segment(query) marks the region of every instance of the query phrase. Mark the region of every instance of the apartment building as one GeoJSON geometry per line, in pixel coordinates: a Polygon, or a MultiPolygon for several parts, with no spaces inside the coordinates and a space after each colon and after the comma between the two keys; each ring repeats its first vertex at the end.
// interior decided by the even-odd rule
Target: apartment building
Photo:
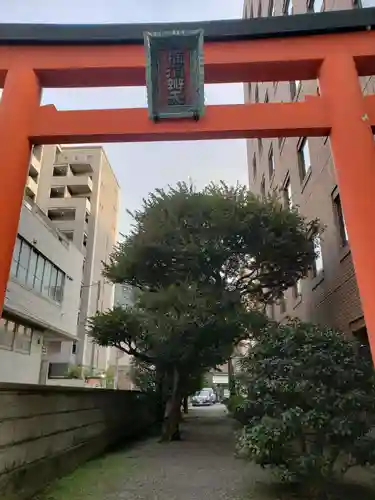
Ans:
{"type": "Polygon", "coordinates": [[[38,207],[25,200],[22,208],[2,317],[0,319],[0,381],[18,383],[48,383],[48,368],[50,363],[62,356],[67,357],[74,361],[77,336],[76,320],[78,312],[83,254],[54,228],[51,222],[38,207]],[[69,352],[65,353],[61,351],[61,345],[69,345],[69,352]]]}
{"type": "MultiPolygon", "coordinates": [[[[114,386],[116,389],[127,390],[135,389],[131,379],[131,368],[132,356],[129,355],[117,349],[112,349],[110,356],[110,368],[113,372],[115,382],[114,386]]],[[[136,293],[134,288],[128,285],[115,284],[114,303],[115,306],[126,307],[131,307],[134,305],[136,298],[136,293]]]]}
{"type": "MultiPolygon", "coordinates": [[[[281,138],[270,139],[253,139],[247,141],[249,184],[251,190],[258,194],[263,195],[273,191],[278,193],[285,206],[295,207],[309,219],[318,217],[324,229],[321,235],[316,235],[315,242],[318,255],[310,275],[296,284],[294,288],[287,291],[279,302],[269,307],[268,315],[279,320],[291,316],[333,326],[349,334],[353,333],[366,341],[367,335],[350,250],[332,156],[328,137],[309,138],[311,137],[281,138]]],[[[350,9],[375,6],[375,0],[245,0],[244,16],[248,18],[271,16],[296,15],[308,12],[319,12],[326,10],[350,9]]],[[[319,95],[319,81],[309,81],[273,82],[261,83],[251,82],[245,84],[245,102],[287,102],[305,99],[305,95],[319,95]]],[[[375,88],[373,77],[361,78],[365,93],[374,93],[375,88]]]]}
{"type": "Polygon", "coordinates": [[[40,174],[42,157],[43,151],[43,147],[38,145],[33,146],[30,158],[29,171],[25,187],[25,197],[32,202],[35,203],[37,194],[40,174]]]}
{"type": "Polygon", "coordinates": [[[102,146],[81,147],[44,146],[36,199],[37,203],[53,223],[84,255],[81,288],[79,303],[79,312],[76,318],[78,329],[77,363],[94,370],[105,371],[108,367],[110,354],[109,349],[101,348],[93,344],[87,334],[87,320],[98,311],[105,311],[113,306],[114,294],[113,285],[105,281],[102,275],[103,262],[107,261],[117,239],[117,222],[119,207],[119,186],[102,146]]]}

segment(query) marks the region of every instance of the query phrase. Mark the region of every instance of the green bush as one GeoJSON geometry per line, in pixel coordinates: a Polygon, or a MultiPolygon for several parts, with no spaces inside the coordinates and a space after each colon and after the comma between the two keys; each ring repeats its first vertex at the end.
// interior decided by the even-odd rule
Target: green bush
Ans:
{"type": "Polygon", "coordinates": [[[232,395],[227,401],[226,405],[228,410],[232,417],[243,425],[247,424],[246,423],[246,400],[242,395],[238,394],[236,395],[232,395]]]}
{"type": "Polygon", "coordinates": [[[283,481],[300,482],[313,491],[324,489],[324,484],[347,471],[351,466],[375,464],[375,439],[369,435],[375,421],[375,395],[374,372],[371,361],[357,350],[355,345],[339,333],[331,329],[303,323],[294,320],[284,325],[270,324],[252,346],[242,365],[242,380],[246,380],[246,400],[242,406],[246,418],[238,442],[238,448],[240,455],[265,467],[271,467],[283,481]]]}

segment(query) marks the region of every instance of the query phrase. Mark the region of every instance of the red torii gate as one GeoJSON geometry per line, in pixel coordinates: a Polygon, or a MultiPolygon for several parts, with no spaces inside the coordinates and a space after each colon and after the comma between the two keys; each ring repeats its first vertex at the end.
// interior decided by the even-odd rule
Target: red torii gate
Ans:
{"type": "Polygon", "coordinates": [[[28,169],[32,144],[187,140],[233,138],[312,136],[329,135],[357,279],[373,357],[375,361],[375,210],[373,200],[375,192],[375,148],[372,129],[375,125],[375,96],[363,96],[357,75],[375,75],[375,33],[370,30],[375,24],[375,9],[357,10],[259,19],[176,25],[74,26],[2,25],[0,33],[0,82],[4,87],[0,108],[0,149],[1,153],[0,230],[0,311],[3,304],[28,169]],[[40,106],[41,87],[80,87],[145,86],[145,56],[143,44],[143,31],[151,31],[204,28],[205,82],[210,83],[319,79],[321,97],[306,97],[305,102],[209,106],[200,121],[166,121],[155,124],[149,120],[145,109],[131,109],[72,111],[58,111],[52,106],[40,106]]]}

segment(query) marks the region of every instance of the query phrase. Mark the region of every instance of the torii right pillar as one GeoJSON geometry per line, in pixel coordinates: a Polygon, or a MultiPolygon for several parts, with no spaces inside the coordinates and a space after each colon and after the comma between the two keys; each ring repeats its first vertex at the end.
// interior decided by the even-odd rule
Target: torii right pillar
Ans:
{"type": "Polygon", "coordinates": [[[375,146],[373,133],[366,112],[364,99],[355,62],[352,57],[342,54],[330,54],[324,61],[320,69],[319,79],[321,96],[325,101],[331,120],[331,130],[330,139],[342,207],[347,228],[350,246],[373,360],[375,365],[375,146]]]}

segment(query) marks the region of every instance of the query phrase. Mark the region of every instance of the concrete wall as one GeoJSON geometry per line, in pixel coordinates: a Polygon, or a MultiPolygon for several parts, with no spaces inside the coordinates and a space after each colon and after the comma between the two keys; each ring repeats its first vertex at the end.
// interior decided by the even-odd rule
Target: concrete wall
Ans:
{"type": "Polygon", "coordinates": [[[0,499],[5,500],[21,500],[30,498],[53,479],[72,470],[81,463],[100,453],[112,444],[126,438],[130,439],[147,432],[152,425],[153,413],[150,402],[145,395],[135,392],[101,390],[10,384],[0,384],[0,499]]]}

